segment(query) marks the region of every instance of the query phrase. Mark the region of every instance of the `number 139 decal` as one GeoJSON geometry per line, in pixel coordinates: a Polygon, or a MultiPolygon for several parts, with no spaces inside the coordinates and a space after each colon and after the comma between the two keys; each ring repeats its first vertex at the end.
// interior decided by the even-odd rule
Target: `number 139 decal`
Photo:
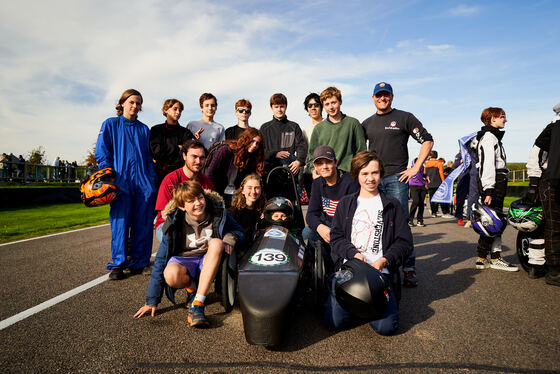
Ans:
{"type": "Polygon", "coordinates": [[[266,248],[260,250],[253,254],[249,260],[249,262],[256,265],[265,266],[275,266],[287,263],[289,260],[289,258],[283,251],[275,249],[270,249],[266,248]]]}

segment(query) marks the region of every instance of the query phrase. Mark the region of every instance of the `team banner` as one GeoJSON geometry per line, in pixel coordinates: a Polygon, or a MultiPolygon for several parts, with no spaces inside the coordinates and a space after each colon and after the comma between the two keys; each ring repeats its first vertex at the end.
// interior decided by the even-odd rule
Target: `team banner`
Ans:
{"type": "Polygon", "coordinates": [[[463,162],[451,173],[446,177],[432,197],[431,202],[438,203],[452,203],[453,199],[453,188],[454,182],[461,173],[469,166],[472,161],[466,145],[470,140],[476,136],[476,132],[463,137],[458,140],[460,148],[461,156],[463,162]]]}

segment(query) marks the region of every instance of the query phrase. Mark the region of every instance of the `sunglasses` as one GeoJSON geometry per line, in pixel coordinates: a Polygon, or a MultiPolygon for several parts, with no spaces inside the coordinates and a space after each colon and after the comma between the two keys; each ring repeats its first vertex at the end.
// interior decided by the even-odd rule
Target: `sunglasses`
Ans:
{"type": "Polygon", "coordinates": [[[320,104],[318,103],[309,103],[308,105],[307,103],[307,107],[308,109],[312,108],[316,108],[320,107],[320,104]]]}
{"type": "Polygon", "coordinates": [[[250,109],[242,108],[238,108],[237,110],[238,112],[243,114],[244,113],[251,114],[251,110],[250,109]]]}

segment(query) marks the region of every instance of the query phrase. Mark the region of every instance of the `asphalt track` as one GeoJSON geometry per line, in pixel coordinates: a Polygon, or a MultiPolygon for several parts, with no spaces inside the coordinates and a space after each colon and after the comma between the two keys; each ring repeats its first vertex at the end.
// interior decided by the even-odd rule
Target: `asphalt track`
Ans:
{"type": "MultiPolygon", "coordinates": [[[[173,306],[165,297],[155,318],[132,319],[133,314],[143,305],[149,277],[138,275],[119,281],[106,281],[105,265],[109,259],[110,232],[107,226],[0,246],[1,290],[0,323],[20,313],[94,280],[98,284],[0,330],[2,373],[23,372],[139,372],[358,372],[407,373],[411,372],[448,373],[466,372],[479,373],[560,373],[560,287],[547,286],[543,279],[530,280],[524,271],[509,273],[490,269],[479,271],[474,269],[475,235],[472,230],[457,226],[453,220],[427,218],[425,228],[412,228],[417,251],[418,289],[403,289],[400,326],[396,336],[384,337],[375,334],[366,324],[341,332],[331,332],[324,327],[318,314],[304,305],[295,311],[283,345],[274,349],[248,345],[245,340],[239,307],[227,315],[211,293],[207,313],[212,327],[202,330],[186,326],[186,311],[182,305],[173,306]]],[[[515,230],[508,228],[504,236],[505,257],[515,263],[515,230]]],[[[179,290],[178,301],[185,301],[185,295],[179,290]]]]}

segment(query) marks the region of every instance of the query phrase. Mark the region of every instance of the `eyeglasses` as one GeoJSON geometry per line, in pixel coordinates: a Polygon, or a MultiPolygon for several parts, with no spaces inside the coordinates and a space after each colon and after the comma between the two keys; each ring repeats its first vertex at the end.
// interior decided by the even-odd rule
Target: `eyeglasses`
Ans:
{"type": "Polygon", "coordinates": [[[312,108],[316,108],[320,107],[320,104],[318,103],[308,103],[307,106],[308,109],[312,108]]]}
{"type": "Polygon", "coordinates": [[[246,108],[240,108],[242,107],[238,108],[237,109],[238,112],[243,114],[244,113],[251,114],[251,110],[246,108]]]}

